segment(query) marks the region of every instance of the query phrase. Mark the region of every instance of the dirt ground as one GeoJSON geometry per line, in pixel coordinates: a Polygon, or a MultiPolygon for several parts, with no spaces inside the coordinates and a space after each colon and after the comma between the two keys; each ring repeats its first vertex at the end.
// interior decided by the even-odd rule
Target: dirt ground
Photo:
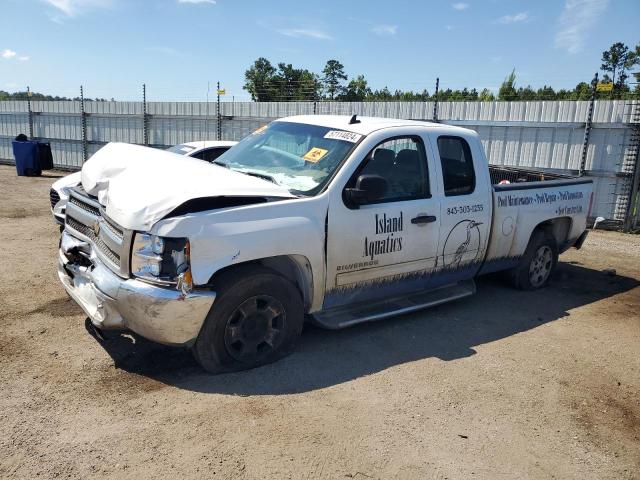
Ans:
{"type": "Polygon", "coordinates": [[[640,477],[640,236],[593,231],[582,250],[565,252],[551,286],[539,292],[516,292],[496,277],[480,279],[475,297],[409,315],[338,332],[306,327],[296,352],[278,363],[247,372],[215,376],[202,372],[187,352],[120,335],[101,345],[85,330],[83,312],[68,298],[54,273],[59,233],[50,216],[47,193],[56,173],[40,178],[16,178],[14,168],[0,165],[0,478],[192,478],[397,479],[526,478],[627,479],[640,477]],[[613,267],[618,274],[602,272],[613,267]]]}

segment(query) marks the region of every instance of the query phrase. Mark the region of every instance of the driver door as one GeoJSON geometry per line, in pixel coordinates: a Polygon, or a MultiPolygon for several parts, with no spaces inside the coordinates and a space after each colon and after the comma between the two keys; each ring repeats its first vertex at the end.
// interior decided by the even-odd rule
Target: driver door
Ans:
{"type": "Polygon", "coordinates": [[[376,200],[361,203],[356,206],[345,200],[344,189],[342,199],[335,195],[330,201],[328,215],[326,292],[322,309],[327,309],[362,302],[368,302],[423,289],[435,266],[440,226],[439,215],[440,207],[436,199],[432,197],[429,171],[433,172],[432,160],[427,158],[424,138],[416,135],[390,137],[373,147],[344,188],[354,187],[359,176],[365,174],[382,176],[387,182],[387,192],[376,200]]]}

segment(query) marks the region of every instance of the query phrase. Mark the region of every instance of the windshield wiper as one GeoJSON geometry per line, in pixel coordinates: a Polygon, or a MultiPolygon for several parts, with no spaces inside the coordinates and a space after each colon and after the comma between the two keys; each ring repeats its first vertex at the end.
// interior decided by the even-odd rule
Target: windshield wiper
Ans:
{"type": "Polygon", "coordinates": [[[259,178],[269,181],[277,185],[279,185],[277,181],[271,176],[266,174],[250,171],[245,171],[235,170],[241,173],[242,173],[259,178]]]}
{"type": "Polygon", "coordinates": [[[252,171],[242,170],[236,169],[231,167],[226,163],[214,160],[212,163],[227,168],[236,172],[241,173],[259,178],[269,181],[279,186],[279,184],[272,176],[262,173],[252,171]]]}

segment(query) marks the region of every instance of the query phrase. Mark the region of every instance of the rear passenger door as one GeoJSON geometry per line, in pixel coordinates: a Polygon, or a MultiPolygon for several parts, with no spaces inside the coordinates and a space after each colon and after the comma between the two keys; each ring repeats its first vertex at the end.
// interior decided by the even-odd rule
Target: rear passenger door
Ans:
{"type": "Polygon", "coordinates": [[[477,273],[485,254],[491,222],[491,197],[488,182],[480,169],[485,168],[481,152],[473,152],[471,145],[478,147],[479,142],[470,143],[463,136],[447,135],[438,135],[434,146],[440,158],[443,187],[441,202],[441,226],[438,253],[437,269],[442,277],[452,282],[472,277],[477,273]]]}
{"type": "Polygon", "coordinates": [[[432,196],[430,171],[433,167],[433,159],[428,159],[423,137],[416,135],[390,137],[378,143],[364,158],[346,183],[337,187],[329,203],[327,233],[327,285],[323,309],[344,305],[375,300],[422,289],[434,267],[436,259],[439,228],[439,201],[432,196]],[[365,174],[379,175],[387,180],[388,188],[385,195],[374,202],[351,207],[343,198],[344,189],[353,187],[358,177],[365,174]]]}

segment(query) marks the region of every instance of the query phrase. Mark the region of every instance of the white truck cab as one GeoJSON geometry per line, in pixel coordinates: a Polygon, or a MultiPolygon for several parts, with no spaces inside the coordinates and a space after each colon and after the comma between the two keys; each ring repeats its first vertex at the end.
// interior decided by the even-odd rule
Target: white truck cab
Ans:
{"type": "Polygon", "coordinates": [[[507,269],[517,288],[537,289],[547,284],[560,252],[584,242],[592,186],[590,180],[489,165],[477,134],[471,130],[427,122],[350,116],[298,116],[277,120],[248,136],[211,165],[200,162],[171,162],[166,153],[132,145],[108,144],[83,166],[81,187],[72,190],[59,254],[59,276],[64,286],[99,329],[129,329],[152,340],[191,348],[197,360],[210,372],[249,368],[276,360],[291,350],[306,318],[328,328],[341,328],[361,322],[376,320],[474,294],[476,276],[507,269]]]}

